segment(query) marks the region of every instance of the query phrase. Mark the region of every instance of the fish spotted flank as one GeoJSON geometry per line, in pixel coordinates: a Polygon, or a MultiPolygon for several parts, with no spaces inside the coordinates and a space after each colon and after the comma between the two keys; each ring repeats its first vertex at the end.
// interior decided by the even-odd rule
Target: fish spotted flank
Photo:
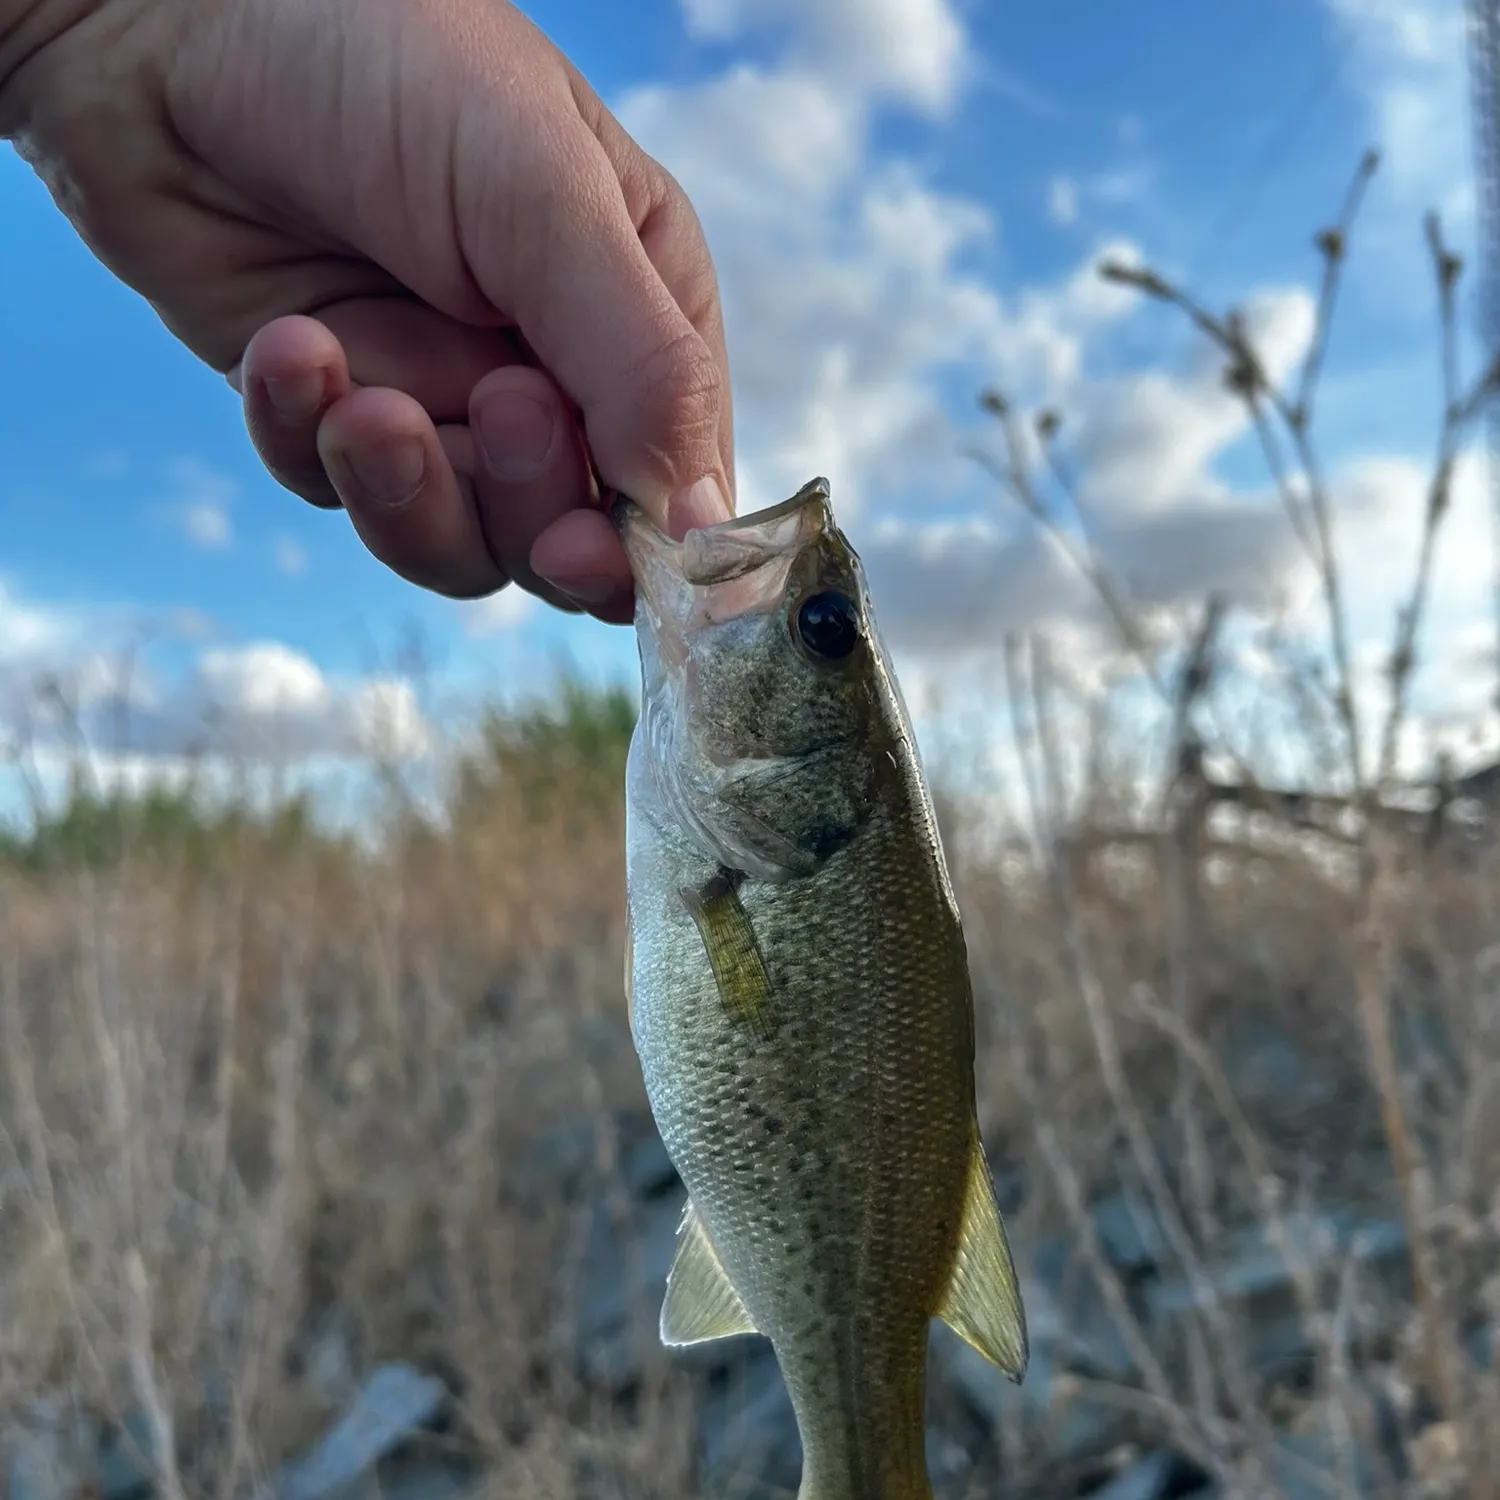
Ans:
{"type": "Polygon", "coordinates": [[[783,505],[670,541],[628,500],[614,512],[636,579],[643,699],[626,772],[630,939],[625,972],[632,1031],[654,1117],[690,1197],[660,1319],[662,1340],[677,1345],[755,1332],[770,1338],[796,1413],[804,1454],[801,1500],[928,1500],[924,1422],[928,1322],[939,1316],[1017,1382],[1028,1360],[1024,1314],[975,1119],[973,1008],[965,944],[910,723],[872,614],[862,566],[833,519],[826,482],[816,479],[783,505]]]}

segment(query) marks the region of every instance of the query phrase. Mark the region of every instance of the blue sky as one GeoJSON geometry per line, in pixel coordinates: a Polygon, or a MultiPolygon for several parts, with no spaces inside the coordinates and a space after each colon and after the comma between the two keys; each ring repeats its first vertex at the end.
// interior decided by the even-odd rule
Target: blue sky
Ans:
{"type": "MultiPolygon", "coordinates": [[[[1346,288],[1320,416],[1357,581],[1356,631],[1372,671],[1414,537],[1415,498],[1435,430],[1433,302],[1421,255],[1420,213],[1441,205],[1462,251],[1471,251],[1466,100],[1458,0],[1159,0],[1144,9],[1084,0],[1062,7],[936,0],[637,0],[631,7],[547,0],[528,8],[644,143],[677,173],[698,205],[725,282],[747,504],[779,498],[812,472],[829,472],[850,531],[869,559],[887,629],[914,676],[942,674],[945,659],[1021,626],[1051,627],[1089,656],[1088,602],[960,452],[983,428],[972,395],[991,378],[1067,413],[1101,530],[1153,601],[1184,604],[1217,582],[1262,607],[1275,591],[1294,621],[1310,622],[1305,592],[1252,452],[1180,324],[1097,285],[1088,266],[1103,246],[1144,257],[1219,304],[1256,292],[1266,341],[1291,362],[1305,339],[1312,231],[1328,218],[1365,144],[1386,150],[1346,288]]],[[[414,629],[453,683],[521,687],[544,683],[562,654],[603,674],[633,671],[630,633],[531,610],[469,609],[418,593],[368,559],[341,516],[307,508],[258,469],[231,390],[172,341],[145,305],[94,262],[18,158],[0,154],[0,453],[0,674],[60,668],[87,680],[92,657],[146,630],[158,635],[139,689],[156,702],[220,691],[250,714],[284,675],[292,708],[316,719],[309,746],[340,719],[332,698],[400,677],[395,652],[414,629]]],[[[1476,710],[1488,667],[1488,530],[1477,473],[1464,479],[1423,701],[1437,720],[1476,710]]]]}

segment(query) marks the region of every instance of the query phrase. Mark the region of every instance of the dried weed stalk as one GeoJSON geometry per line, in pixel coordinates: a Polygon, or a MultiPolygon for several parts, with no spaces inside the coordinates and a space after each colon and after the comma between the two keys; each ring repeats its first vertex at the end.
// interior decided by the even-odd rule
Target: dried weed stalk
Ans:
{"type": "MultiPolygon", "coordinates": [[[[1458,1430],[1470,1459],[1481,1453],[1478,1411],[1466,1410],[1452,1312],[1445,1305],[1422,1189],[1429,1173],[1411,1131],[1392,1035],[1389,999],[1393,981],[1391,934],[1399,928],[1398,855],[1377,811],[1393,781],[1432,576],[1435,543],[1450,504],[1454,467],[1472,425],[1500,387],[1500,360],[1465,388],[1459,370],[1454,302],[1463,266],[1444,240],[1436,214],[1427,216],[1426,234],[1438,297],[1442,372],[1439,436],[1411,585],[1397,616],[1386,672],[1389,695],[1377,731],[1371,771],[1349,636],[1347,595],[1336,546],[1334,505],[1313,430],[1313,415],[1354,222],[1379,160],[1372,150],[1359,163],[1334,223],[1314,237],[1322,269],[1312,339],[1299,367],[1284,387],[1271,379],[1242,312],[1212,313],[1194,295],[1147,266],[1108,261],[1099,268],[1104,278],[1178,309],[1225,355],[1224,383],[1243,402],[1280,502],[1319,582],[1332,674],[1326,685],[1342,735],[1349,804],[1358,812],[1358,873],[1352,963],[1357,1008],[1408,1234],[1428,1382],[1440,1412],[1458,1430]]],[[[1059,414],[1043,410],[1033,426],[1055,482],[1072,505],[1075,529],[1066,525],[1041,497],[1013,400],[988,390],[980,405],[999,421],[1007,462],[975,455],[1091,583],[1121,638],[1167,706],[1171,717],[1173,784],[1181,793],[1182,771],[1201,768],[1203,751],[1193,712],[1209,696],[1212,645],[1224,605],[1212,600],[1175,683],[1168,680],[1126,591],[1091,538],[1076,480],[1058,452],[1059,414]]],[[[1193,1246],[1166,1191],[1120,1077],[1113,1027],[1073,914],[1078,899],[1063,880],[1056,890],[1069,957],[1095,1039],[1100,1066],[1154,1205],[1189,1276],[1202,1275],[1193,1246]]],[[[1206,845],[1202,840],[1167,836],[1160,841],[1169,909],[1169,983],[1173,991],[1190,982],[1197,889],[1206,845]]],[[[1184,1091],[1204,1082],[1241,1143],[1253,1176],[1266,1184],[1265,1214],[1273,1227],[1280,1221],[1275,1188],[1221,1087],[1185,1030],[1186,1008],[1178,995],[1168,1007],[1149,1012],[1175,1039],[1197,1082],[1182,1078],[1184,1091]]],[[[1026,692],[1012,647],[1012,704],[1031,698],[1030,729],[1016,728],[1022,760],[1036,763],[1026,782],[1034,811],[1059,804],[1043,794],[1054,749],[1046,743],[1046,709],[1036,687],[1026,692]]],[[[1232,1406],[1242,1415],[1252,1410],[1230,1360],[1223,1373],[1232,1406]]],[[[1480,1461],[1467,1464],[1473,1500],[1495,1490],[1480,1461]]],[[[1166,808],[1178,828],[1198,829],[1204,809],[1200,806],[1166,808]]],[[[1200,1389],[1194,1410],[1202,1439],[1212,1438],[1211,1399],[1200,1389]]],[[[1324,1366],[1337,1373],[1340,1351],[1324,1343],[1324,1366]]]]}

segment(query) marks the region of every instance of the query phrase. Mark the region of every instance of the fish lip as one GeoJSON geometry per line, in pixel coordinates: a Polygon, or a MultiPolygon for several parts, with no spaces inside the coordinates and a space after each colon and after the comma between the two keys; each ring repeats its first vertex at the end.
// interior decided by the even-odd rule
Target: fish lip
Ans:
{"type": "Polygon", "coordinates": [[[832,526],[829,482],[820,476],[808,482],[789,498],[762,510],[689,531],[681,542],[671,540],[636,502],[622,495],[611,505],[611,516],[622,541],[635,578],[639,606],[637,624],[646,624],[658,635],[680,633],[693,618],[699,623],[762,610],[771,605],[792,561],[832,526]],[[738,589],[717,588],[766,568],[765,581],[753,580],[738,589]]]}
{"type": "Polygon", "coordinates": [[[700,586],[721,582],[750,570],[782,551],[798,550],[832,522],[829,507],[831,489],[827,479],[819,475],[787,499],[748,515],[734,516],[711,526],[691,529],[681,542],[671,540],[637,502],[619,494],[611,506],[611,518],[633,565],[646,552],[661,560],[670,560],[687,583],[700,586]],[[794,516],[804,521],[800,528],[779,528],[779,535],[776,524],[794,516]]]}

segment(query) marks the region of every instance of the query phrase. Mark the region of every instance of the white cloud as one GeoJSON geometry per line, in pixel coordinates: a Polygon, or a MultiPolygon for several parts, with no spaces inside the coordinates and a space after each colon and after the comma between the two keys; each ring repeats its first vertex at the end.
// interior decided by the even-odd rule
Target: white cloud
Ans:
{"type": "Polygon", "coordinates": [[[299,577],[306,571],[307,557],[303,548],[289,538],[281,537],[275,541],[275,558],[278,569],[288,577],[299,577]]]}
{"type": "Polygon", "coordinates": [[[779,52],[770,66],[739,65],[694,86],[638,88],[616,104],[625,127],[682,182],[706,228],[723,290],[734,379],[742,509],[781,498],[816,473],[828,474],[845,515],[875,489],[899,493],[910,465],[954,458],[938,386],[945,375],[964,370],[977,387],[1007,326],[1002,301],[964,266],[995,235],[993,216],[976,202],[935,192],[910,165],[878,157],[872,147],[872,112],[893,101],[935,113],[954,101],[964,82],[965,31],[947,0],[687,0],[688,27],[699,36],[726,39],[763,29],[779,39],[779,52]]]}
{"type": "Polygon", "coordinates": [[[245,647],[206,651],[200,659],[198,677],[205,694],[214,704],[229,711],[259,718],[270,718],[282,715],[301,716],[325,706],[330,688],[313,661],[279,643],[261,643],[245,647]]]}
{"type": "Polygon", "coordinates": [[[205,501],[186,504],[182,511],[183,528],[188,540],[204,550],[225,550],[233,541],[233,530],[227,511],[220,505],[205,501]]]}
{"type": "MultiPolygon", "coordinates": [[[[1105,663],[1110,632],[1087,582],[1007,500],[982,495],[952,412],[956,395],[996,382],[1023,401],[1057,406],[1095,541],[1142,607],[1174,611],[1216,590],[1322,640],[1315,579],[1262,469],[1243,405],[1223,385],[1223,358],[1197,339],[1183,367],[1097,374],[1110,332],[1141,300],[1094,274],[1100,254],[1139,260],[1133,245],[1098,246],[1068,273],[1045,285],[999,288],[979,268],[999,243],[1000,225],[989,205],[937,190],[923,168],[880,152],[872,126],[876,110],[895,102],[939,117],[961,95],[971,68],[959,6],[946,0],[682,0],[690,31],[723,42],[757,31],[774,42],[768,60],[685,88],[640,89],[618,102],[624,125],[682,181],[708,232],[723,290],[735,384],[742,508],[779,500],[812,474],[825,472],[869,568],[880,613],[898,652],[925,671],[959,656],[992,653],[1006,632],[1045,624],[1082,665],[1105,663]]],[[[1449,0],[1323,0],[1366,94],[1402,215],[1370,205],[1377,241],[1398,231],[1421,254],[1412,205],[1464,208],[1469,170],[1461,8],[1449,0]]],[[[1331,454],[1328,466],[1357,642],[1372,692],[1415,549],[1425,473],[1403,459],[1331,454]]],[[[1469,467],[1460,471],[1417,699],[1425,719],[1442,696],[1471,703],[1488,657],[1473,622],[1486,608],[1489,544],[1477,533],[1469,467]]],[[[1139,119],[1118,121],[1117,160],[1105,170],[1060,172],[1045,188],[1048,217],[1066,228],[1138,203],[1157,183],[1139,119]]],[[[1273,379],[1284,379],[1300,361],[1312,331],[1313,303],[1304,288],[1266,287],[1245,304],[1253,335],[1273,379]]]]}
{"type": "Polygon", "coordinates": [[[432,734],[412,684],[405,679],[383,678],[362,682],[349,698],[354,741],[364,752],[394,759],[418,759],[429,753],[433,745],[432,734]]]}
{"type": "Polygon", "coordinates": [[[22,601],[11,586],[0,578],[0,662],[26,656],[54,642],[63,631],[64,623],[58,615],[22,601]]]}
{"type": "Polygon", "coordinates": [[[939,111],[951,103],[963,78],[966,35],[948,0],[683,0],[682,7],[689,33],[706,40],[729,41],[753,29],[779,27],[791,30],[790,61],[844,89],[872,99],[892,98],[928,111],[939,111]]]}
{"type": "MultiPolygon", "coordinates": [[[[1100,245],[1055,282],[1001,290],[978,269],[1000,238],[989,206],[937,190],[921,168],[876,150],[873,112],[893,101],[938,115],[959,96],[969,75],[959,8],[942,0],[811,0],[682,0],[691,32],[707,39],[781,38],[769,61],[686,87],[638,90],[619,103],[623,123],[680,178],[705,224],[723,288],[735,385],[742,508],[784,497],[814,472],[830,475],[841,520],[852,523],[892,645],[921,670],[994,651],[1004,633],[1045,624],[1082,668],[1104,667],[1112,632],[1087,581],[1009,501],[981,491],[951,412],[956,392],[996,383],[1027,406],[1046,401],[1065,415],[1064,439],[1094,541],[1139,606],[1155,615],[1196,604],[1212,590],[1253,611],[1272,609],[1311,641],[1323,638],[1315,579],[1263,470],[1243,404],[1223,385],[1224,358],[1193,335],[1183,366],[1096,374],[1108,332],[1142,302],[1096,275],[1098,259],[1140,260],[1132,244],[1100,245]]],[[[1415,243],[1410,198],[1448,205],[1467,177],[1461,20],[1450,0],[1323,0],[1352,50],[1404,205],[1400,231],[1415,243]]],[[[1415,546],[1423,473],[1400,458],[1349,460],[1328,465],[1357,638],[1373,687],[1415,546]]],[[[1059,173],[1046,188],[1048,217],[1067,227],[1139,202],[1156,180],[1139,120],[1119,121],[1116,162],[1103,171],[1059,173]]],[[[1457,566],[1433,611],[1428,660],[1451,663],[1482,602],[1489,555],[1457,500],[1438,567],[1457,566]]],[[[1252,335],[1273,380],[1294,372],[1312,334],[1313,302],[1304,288],[1265,287],[1244,304],[1252,335]]],[[[1436,672],[1422,680],[1423,703],[1446,691],[1436,672]]],[[[1465,647],[1467,682],[1485,653],[1465,647]]]]}
{"type": "MultiPolygon", "coordinates": [[[[1089,589],[1053,548],[1001,508],[970,522],[931,524],[910,504],[982,495],[950,410],[955,383],[974,391],[995,381],[1024,398],[1061,404],[1086,471],[1100,538],[1146,602],[1177,603],[1216,585],[1259,598],[1259,578],[1280,576],[1291,540],[1285,521],[1263,496],[1233,497],[1212,467],[1247,430],[1244,412],[1222,386],[1220,361],[1202,355],[1182,374],[1085,379],[1088,349],[1141,300],[1096,274],[1099,259],[1139,260],[1131,243],[1098,245],[1059,281],[1002,295],[974,268],[999,231],[991,210],[973,200],[937,191],[914,165],[877,155],[870,130],[874,104],[893,95],[901,27],[924,15],[939,43],[921,66],[948,91],[962,87],[962,26],[948,5],[816,3],[799,9],[778,0],[692,0],[686,14],[695,33],[726,40],[754,27],[782,26],[785,53],[765,68],[737,67],[693,87],[637,90],[618,105],[623,124],[681,180],[706,227],[724,295],[735,386],[742,508],[779,500],[816,472],[830,476],[841,519],[853,521],[887,623],[899,644],[931,652],[998,644],[999,634],[1022,625],[1090,619],[1089,638],[1099,640],[1089,589]],[[859,68],[815,67],[836,27],[867,37],[859,68]],[[885,501],[885,521],[861,518],[885,501]]],[[[1267,291],[1247,311],[1269,366],[1279,375],[1304,348],[1312,320],[1305,293],[1267,291]]],[[[1099,178],[1057,177],[1048,193],[1054,219],[1074,222],[1084,195],[1101,204],[1139,194],[1145,179],[1140,167],[1099,178]]],[[[1139,130],[1123,128],[1127,149],[1139,155],[1139,130]]],[[[935,105],[942,89],[906,93],[935,105]]]]}
{"type": "Polygon", "coordinates": [[[1047,192],[1047,214],[1054,224],[1065,227],[1073,225],[1077,220],[1079,212],[1079,196],[1077,184],[1072,178],[1064,175],[1056,175],[1049,182],[1047,192]]]}
{"type": "Polygon", "coordinates": [[[195,674],[158,717],[155,736],[160,740],[202,734],[206,743],[216,750],[256,757],[299,759],[311,756],[381,754],[404,758],[424,755],[430,744],[428,729],[411,684],[400,678],[372,678],[341,684],[329,679],[310,658],[277,641],[204,651],[195,674]]]}
{"type": "Polygon", "coordinates": [[[0,745],[14,738],[18,729],[31,722],[41,708],[38,699],[56,694],[73,711],[85,711],[109,696],[130,668],[127,653],[101,651],[95,642],[106,633],[97,611],[41,605],[25,599],[0,579],[0,745]]]}
{"type": "Polygon", "coordinates": [[[169,471],[170,494],[163,507],[165,513],[181,530],[186,539],[194,546],[206,551],[222,551],[230,547],[234,540],[231,506],[238,488],[234,481],[192,458],[175,460],[169,471]]]}
{"type": "MultiPolygon", "coordinates": [[[[1224,493],[1224,486],[1210,478],[1211,463],[1249,429],[1245,405],[1223,385],[1224,356],[1205,342],[1195,342],[1189,368],[1182,376],[1150,369],[1083,386],[1072,399],[1078,411],[1076,444],[1085,467],[1084,494],[1089,505],[1111,514],[1158,512],[1187,500],[1224,493]]],[[[1272,381],[1279,383],[1298,365],[1311,337],[1314,319],[1313,301],[1304,289],[1267,289],[1248,300],[1244,310],[1248,332],[1272,381]]]]}
{"type": "Polygon", "coordinates": [[[278,641],[203,649],[186,673],[165,671],[153,647],[168,637],[179,642],[203,639],[203,620],[186,611],[146,629],[93,610],[51,609],[21,602],[13,592],[0,585],[0,746],[19,743],[37,755],[73,742],[79,735],[99,755],[171,762],[208,753],[231,758],[284,761],[386,755],[406,759],[426,755],[431,736],[411,682],[397,676],[335,681],[303,654],[278,641]],[[102,638],[126,644],[102,651],[95,642],[102,638]]]}
{"type": "MultiPolygon", "coordinates": [[[[1352,461],[1337,478],[1336,542],[1350,597],[1351,630],[1376,678],[1383,672],[1393,638],[1397,611],[1408,597],[1421,539],[1431,467],[1402,456],[1366,455],[1352,461]]],[[[1449,511],[1437,539],[1433,563],[1435,583],[1419,648],[1416,695],[1426,710],[1475,702],[1476,673],[1490,676],[1492,665],[1472,649],[1475,642],[1493,636],[1493,549],[1488,496],[1480,452],[1470,449],[1455,468],[1449,511]]],[[[1494,688],[1492,680],[1478,688],[1478,699],[1494,688]]]]}
{"type": "Polygon", "coordinates": [[[977,201],[936,191],[911,163],[879,157],[872,146],[871,111],[898,76],[898,62],[954,90],[961,85],[962,28],[952,8],[935,0],[886,0],[870,6],[824,0],[798,7],[769,0],[699,0],[687,13],[700,35],[735,36],[751,26],[780,25],[785,53],[769,68],[736,67],[693,87],[638,89],[617,103],[622,123],[681,181],[706,228],[723,291],[734,381],[741,508],[782,499],[815,473],[828,475],[844,518],[872,500],[948,493],[972,483],[947,411],[947,390],[956,379],[975,391],[1000,369],[1061,375],[1076,366],[1079,340],[1131,304],[1090,274],[1060,291],[1024,295],[1009,304],[970,265],[992,246],[998,229],[992,213],[977,201]],[[820,62],[838,36],[861,66],[831,69],[820,62]]]}
{"type": "MultiPolygon", "coordinates": [[[[1084,330],[1117,316],[1120,292],[1083,268],[1056,288],[1030,296],[1030,337],[1015,350],[1036,394],[1053,397],[1066,415],[1061,440],[1069,468],[1079,474],[1080,497],[1093,542],[1138,612],[1173,609],[1221,592],[1240,607],[1265,608],[1301,581],[1303,564],[1290,523],[1266,489],[1239,495],[1216,473],[1216,466],[1249,431],[1244,406],[1223,386],[1223,357],[1197,343],[1181,371],[1134,371],[1104,379],[1088,379],[1080,364],[1084,330]]],[[[1042,627],[1071,641],[1077,661],[1099,654],[1116,634],[1094,590],[1054,541],[1023,517],[1012,499],[996,493],[988,518],[939,525],[913,520],[887,520],[862,548],[883,619],[895,641],[918,652],[952,658],[993,652],[1007,633],[1042,627]]],[[[1244,309],[1248,330],[1272,378],[1282,380],[1302,356],[1312,329],[1312,302],[1303,289],[1268,289],[1249,299],[1244,309]]]]}
{"type": "Polygon", "coordinates": [[[770,72],[740,64],[719,78],[687,88],[651,87],[634,90],[617,109],[626,128],[675,174],[707,223],[716,257],[726,249],[713,235],[718,225],[753,223],[759,240],[794,234],[803,223],[799,214],[820,208],[861,169],[864,122],[861,101],[833,89],[827,80],[791,69],[770,72]]]}
{"type": "Polygon", "coordinates": [[[467,632],[472,636],[480,637],[514,627],[533,614],[538,600],[534,596],[512,585],[480,599],[459,604],[467,632]]]}
{"type": "Polygon", "coordinates": [[[1468,220],[1472,205],[1469,97],[1463,5],[1456,0],[1324,0],[1336,28],[1352,54],[1351,76],[1366,97],[1376,138],[1407,223],[1413,208],[1438,207],[1448,218],[1468,220]]]}

